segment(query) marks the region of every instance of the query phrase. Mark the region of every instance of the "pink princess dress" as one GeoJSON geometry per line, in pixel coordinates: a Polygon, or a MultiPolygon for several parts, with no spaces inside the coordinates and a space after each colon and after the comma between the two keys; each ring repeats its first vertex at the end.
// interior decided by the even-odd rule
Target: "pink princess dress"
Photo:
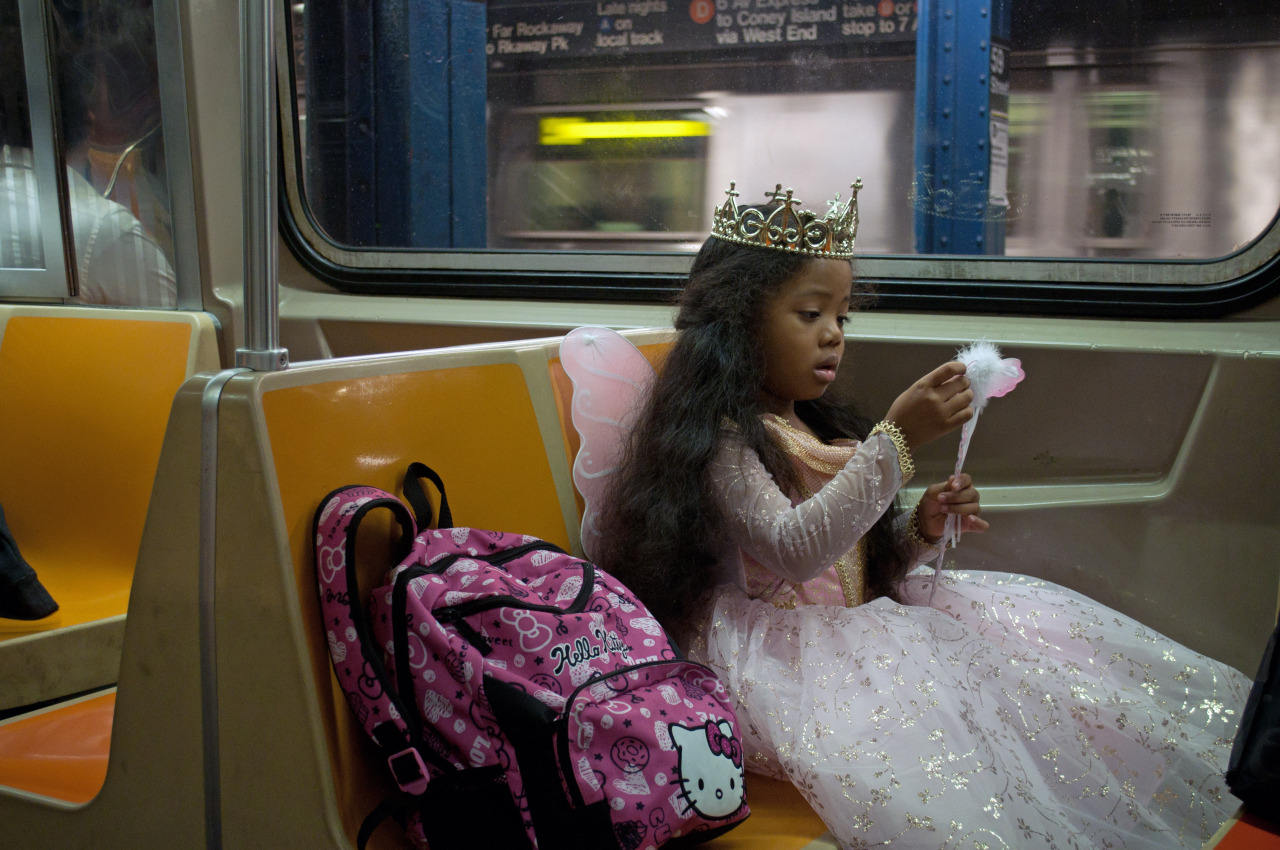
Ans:
{"type": "Polygon", "coordinates": [[[712,470],[715,491],[729,524],[723,558],[724,580],[689,654],[718,671],[735,695],[750,770],[796,783],[843,847],[980,848],[1199,848],[1238,805],[1221,778],[1251,681],[1238,671],[1202,656],[1124,616],[1065,588],[1026,576],[991,572],[947,573],[929,603],[932,573],[909,576],[903,589],[906,606],[885,598],[865,601],[860,538],[891,503],[902,482],[896,449],[886,435],[828,445],[770,415],[764,422],[795,464],[811,496],[802,500],[784,496],[755,453],[728,434],[712,470]]]}
{"type": "MultiPolygon", "coordinates": [[[[782,493],[757,456],[729,431],[711,471],[715,494],[728,521],[720,559],[720,585],[688,652],[717,671],[735,696],[749,770],[794,782],[845,848],[1198,848],[1238,805],[1221,778],[1251,681],[1247,677],[1071,590],[1025,576],[991,572],[947,572],[930,601],[931,573],[909,576],[902,590],[905,606],[886,598],[866,600],[861,537],[888,508],[903,483],[896,448],[886,435],[828,445],[769,416],[764,422],[796,465],[806,492],[793,499],[782,493]]],[[[590,555],[599,501],[654,372],[630,342],[608,330],[583,328],[568,335],[561,347],[562,361],[574,384],[573,421],[584,441],[575,461],[574,480],[586,500],[581,541],[590,555]]],[[[932,561],[937,551],[918,551],[919,562],[932,561]]]]}

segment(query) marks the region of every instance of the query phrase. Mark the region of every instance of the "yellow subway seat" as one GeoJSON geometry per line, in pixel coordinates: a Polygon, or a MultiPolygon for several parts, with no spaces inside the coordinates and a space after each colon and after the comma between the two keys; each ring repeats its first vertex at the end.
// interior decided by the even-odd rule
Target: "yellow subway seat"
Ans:
{"type": "Polygon", "coordinates": [[[0,431],[0,504],[22,553],[60,607],[52,616],[36,621],[0,620],[0,709],[14,708],[113,684],[117,678],[126,612],[162,443],[174,394],[189,374],[219,365],[213,321],[203,314],[156,310],[127,310],[0,304],[0,431]]]}
{"type": "Polygon", "coordinates": [[[92,561],[128,564],[130,572],[136,556],[169,408],[178,385],[186,378],[192,328],[188,323],[101,318],[71,318],[19,315],[8,319],[0,339],[0,402],[7,414],[0,418],[0,503],[27,560],[43,575],[42,563],[73,568],[92,561]]]}
{"type": "MultiPolygon", "coordinates": [[[[348,484],[368,484],[399,494],[405,469],[411,461],[425,461],[443,476],[456,524],[533,534],[568,549],[570,542],[522,369],[512,363],[495,363],[357,378],[275,389],[263,393],[262,404],[295,571],[302,616],[332,768],[338,808],[350,835],[378,801],[393,791],[385,765],[350,712],[331,672],[316,596],[310,524],[323,494],[348,484]]],[[[359,577],[363,591],[371,590],[389,564],[390,519],[375,512],[361,539],[384,542],[383,551],[358,561],[371,569],[359,577]]],[[[373,846],[409,846],[393,827],[377,832],[373,846]]]]}

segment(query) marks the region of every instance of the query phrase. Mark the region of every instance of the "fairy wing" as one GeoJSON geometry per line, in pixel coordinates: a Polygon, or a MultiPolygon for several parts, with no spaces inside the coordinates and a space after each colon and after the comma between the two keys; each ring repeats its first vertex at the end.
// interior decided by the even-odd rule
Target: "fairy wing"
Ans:
{"type": "Polygon", "coordinates": [[[612,330],[595,327],[583,327],[570,332],[562,341],[560,352],[562,364],[573,385],[571,412],[572,422],[580,437],[581,445],[573,464],[573,480],[585,502],[581,536],[583,549],[588,558],[594,558],[595,545],[599,538],[598,522],[603,496],[612,474],[617,470],[633,425],[656,374],[648,360],[631,342],[612,330]]]}

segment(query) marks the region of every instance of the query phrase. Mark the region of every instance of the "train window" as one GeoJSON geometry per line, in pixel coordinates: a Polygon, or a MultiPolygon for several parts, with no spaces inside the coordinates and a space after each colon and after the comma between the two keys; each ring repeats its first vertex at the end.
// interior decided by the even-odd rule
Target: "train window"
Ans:
{"type": "Polygon", "coordinates": [[[67,297],[86,303],[174,306],[176,302],[173,239],[164,142],[161,124],[154,16],[151,0],[61,0],[48,4],[24,0],[16,6],[5,3],[2,52],[7,71],[0,82],[4,100],[5,185],[10,218],[4,228],[6,246],[29,245],[30,263],[52,273],[37,288],[7,274],[0,293],[67,297]],[[14,218],[17,208],[40,209],[41,217],[14,218]]]}
{"type": "Polygon", "coordinates": [[[861,176],[860,272],[888,281],[1062,282],[1066,277],[1124,288],[1221,284],[1256,271],[1275,251],[1250,248],[1269,234],[1280,203],[1280,17],[1244,0],[1185,0],[1163,4],[999,0],[986,4],[869,0],[467,0],[357,8],[332,0],[308,0],[291,4],[293,111],[285,131],[289,234],[314,267],[340,282],[392,280],[402,287],[510,270],[517,292],[535,288],[537,275],[594,273],[602,293],[613,279],[683,272],[730,180],[763,193],[782,180],[815,209],[829,193],[861,176]]]}

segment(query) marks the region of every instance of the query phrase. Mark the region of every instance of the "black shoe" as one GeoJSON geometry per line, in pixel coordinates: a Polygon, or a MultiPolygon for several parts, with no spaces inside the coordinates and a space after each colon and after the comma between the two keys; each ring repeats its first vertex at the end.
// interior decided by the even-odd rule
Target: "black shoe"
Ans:
{"type": "Polygon", "coordinates": [[[59,606],[39,581],[33,568],[22,558],[16,543],[5,522],[2,508],[0,508],[0,618],[31,620],[41,619],[55,613],[59,606]]]}
{"type": "MultiPolygon", "coordinates": [[[[14,585],[0,589],[0,618],[24,620],[35,620],[45,618],[58,610],[58,605],[32,572],[30,576],[19,580],[14,585]]],[[[0,586],[7,585],[8,581],[0,580],[0,586]]]]}

